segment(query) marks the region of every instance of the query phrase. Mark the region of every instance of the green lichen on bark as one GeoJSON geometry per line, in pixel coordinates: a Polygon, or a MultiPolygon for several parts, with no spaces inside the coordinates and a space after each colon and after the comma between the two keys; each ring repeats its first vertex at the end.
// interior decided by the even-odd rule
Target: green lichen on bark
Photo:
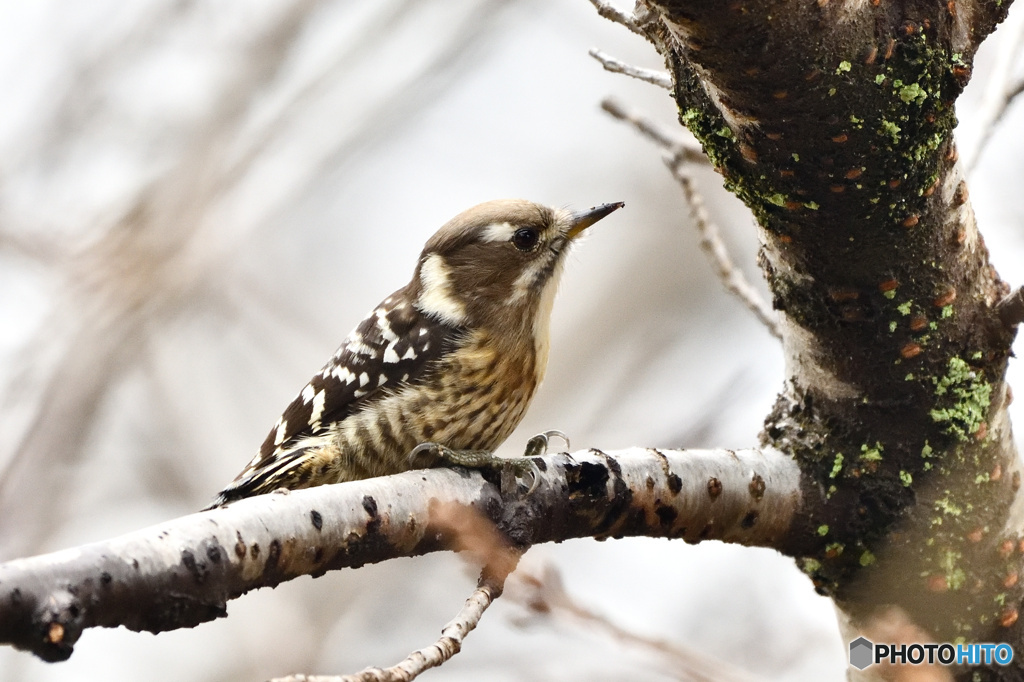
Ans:
{"type": "Polygon", "coordinates": [[[949,359],[948,371],[944,376],[932,379],[935,384],[936,407],[929,411],[932,419],[943,425],[944,432],[954,436],[961,441],[966,441],[971,436],[977,433],[987,418],[988,409],[990,405],[992,388],[979,371],[975,371],[959,356],[949,359]]]}

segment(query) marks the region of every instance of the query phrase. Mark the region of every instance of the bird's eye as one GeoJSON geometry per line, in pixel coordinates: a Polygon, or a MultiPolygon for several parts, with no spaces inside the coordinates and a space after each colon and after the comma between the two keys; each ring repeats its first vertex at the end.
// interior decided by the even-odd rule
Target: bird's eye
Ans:
{"type": "Polygon", "coordinates": [[[522,228],[515,231],[511,238],[512,244],[519,250],[525,252],[531,251],[537,246],[539,239],[539,233],[534,229],[526,228],[522,228]]]}

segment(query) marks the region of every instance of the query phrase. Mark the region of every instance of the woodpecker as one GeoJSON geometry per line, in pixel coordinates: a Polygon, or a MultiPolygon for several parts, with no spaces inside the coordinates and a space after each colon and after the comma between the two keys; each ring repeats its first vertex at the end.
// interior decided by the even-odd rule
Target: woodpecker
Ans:
{"type": "Polygon", "coordinates": [[[427,241],[409,283],[386,298],[352,331],[325,366],[305,386],[278,419],[257,454],[209,508],[280,488],[295,489],[397,473],[418,466],[438,464],[444,453],[493,451],[509,436],[521,420],[545,373],[549,347],[549,324],[553,301],[570,245],[588,227],[625,205],[613,202],[578,212],[551,208],[523,200],[496,200],[477,205],[451,219],[427,241]]]}

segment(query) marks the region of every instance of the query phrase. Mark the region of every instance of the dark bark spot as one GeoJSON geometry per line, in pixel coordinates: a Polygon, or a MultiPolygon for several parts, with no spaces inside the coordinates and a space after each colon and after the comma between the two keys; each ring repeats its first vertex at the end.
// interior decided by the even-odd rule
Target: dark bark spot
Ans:
{"type": "Polygon", "coordinates": [[[264,569],[264,577],[269,584],[275,584],[280,581],[280,576],[278,564],[281,557],[282,547],[279,540],[273,539],[270,544],[264,569]]]}
{"type": "Polygon", "coordinates": [[[211,562],[215,564],[219,563],[222,557],[221,552],[221,548],[217,545],[211,545],[207,547],[206,553],[208,558],[211,562]]]}
{"type": "Polygon", "coordinates": [[[673,494],[679,494],[682,488],[682,481],[680,477],[672,471],[667,474],[667,481],[669,489],[673,494]]]}
{"type": "Polygon", "coordinates": [[[759,512],[756,510],[750,510],[744,517],[741,521],[740,524],[742,528],[747,529],[751,528],[756,522],[759,516],[759,512]]]}
{"type": "Polygon", "coordinates": [[[205,564],[196,561],[195,557],[191,550],[186,549],[181,552],[181,559],[182,563],[188,572],[192,575],[193,579],[197,584],[202,584],[205,578],[206,570],[205,564]]]}
{"type": "Polygon", "coordinates": [[[323,522],[321,514],[316,510],[311,510],[310,514],[311,522],[313,526],[317,531],[321,531],[323,522]]]}
{"type": "Polygon", "coordinates": [[[250,549],[251,557],[256,560],[259,556],[261,551],[260,547],[258,543],[253,543],[250,549]]]}
{"type": "Polygon", "coordinates": [[[542,472],[547,472],[547,463],[543,459],[539,458],[534,461],[534,465],[542,472]]]}
{"type": "Polygon", "coordinates": [[[236,556],[240,559],[244,559],[246,552],[246,547],[240,532],[236,532],[236,543],[234,549],[236,556]]]}
{"type": "Polygon", "coordinates": [[[678,516],[677,510],[670,506],[664,505],[659,505],[655,510],[661,525],[666,528],[670,527],[678,516]]]}
{"type": "Polygon", "coordinates": [[[609,476],[607,467],[602,465],[583,461],[580,465],[579,476],[579,485],[587,494],[597,496],[604,494],[606,486],[609,476]]]}
{"type": "Polygon", "coordinates": [[[112,577],[110,573],[106,571],[101,572],[100,581],[102,585],[109,585],[112,581],[112,577]]]}
{"type": "Polygon", "coordinates": [[[378,517],[378,509],[377,504],[373,497],[369,496],[364,496],[362,500],[362,506],[371,519],[378,517]]]}

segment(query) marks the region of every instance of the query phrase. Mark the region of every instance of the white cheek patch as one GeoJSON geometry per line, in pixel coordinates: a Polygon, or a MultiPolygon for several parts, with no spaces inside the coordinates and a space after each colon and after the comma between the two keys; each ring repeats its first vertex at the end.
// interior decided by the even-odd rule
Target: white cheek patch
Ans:
{"type": "Polygon", "coordinates": [[[498,242],[509,241],[516,228],[509,223],[495,223],[485,227],[481,234],[481,240],[485,242],[498,242]]]}
{"type": "Polygon", "coordinates": [[[424,312],[452,324],[462,324],[466,318],[465,306],[454,295],[451,289],[451,271],[440,255],[432,254],[422,263],[420,275],[422,289],[417,302],[418,307],[424,312]]]}

